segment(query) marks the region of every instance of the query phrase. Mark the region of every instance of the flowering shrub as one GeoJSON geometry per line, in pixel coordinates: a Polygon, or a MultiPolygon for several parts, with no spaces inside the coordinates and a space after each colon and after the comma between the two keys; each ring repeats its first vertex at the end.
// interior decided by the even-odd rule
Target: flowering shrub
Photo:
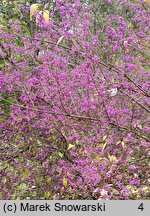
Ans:
{"type": "Polygon", "coordinates": [[[144,199],[148,199],[148,184],[149,128],[149,106],[148,57],[149,39],[148,35],[149,27],[149,3],[144,1],[112,1],[108,0],[102,1],[95,1],[65,0],[67,1],[58,0],[45,5],[39,2],[40,6],[20,4],[16,6],[18,13],[25,17],[24,19],[6,17],[5,23],[1,24],[0,31],[0,115],[0,199],[7,199],[144,199]],[[48,16],[44,17],[44,10],[50,11],[49,21],[48,16]]]}

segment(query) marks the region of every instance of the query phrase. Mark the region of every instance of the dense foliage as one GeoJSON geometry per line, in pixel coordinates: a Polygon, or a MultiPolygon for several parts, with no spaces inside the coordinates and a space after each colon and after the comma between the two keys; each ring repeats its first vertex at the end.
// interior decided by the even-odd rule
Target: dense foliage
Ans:
{"type": "Polygon", "coordinates": [[[148,161],[149,153],[148,149],[150,141],[149,131],[150,103],[148,64],[149,56],[149,25],[150,21],[148,1],[124,0],[115,1],[111,0],[91,0],[22,1],[1,1],[0,42],[0,199],[142,199],[149,199],[148,180],[148,161]]]}

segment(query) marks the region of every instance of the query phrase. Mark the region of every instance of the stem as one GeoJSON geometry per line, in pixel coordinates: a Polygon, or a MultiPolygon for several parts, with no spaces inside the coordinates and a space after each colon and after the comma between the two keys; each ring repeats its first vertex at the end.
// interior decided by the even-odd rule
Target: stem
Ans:
{"type": "Polygon", "coordinates": [[[135,99],[125,92],[120,89],[119,91],[123,93],[127,96],[133,101],[146,111],[149,113],[150,113],[150,110],[140,103],[135,99]]]}

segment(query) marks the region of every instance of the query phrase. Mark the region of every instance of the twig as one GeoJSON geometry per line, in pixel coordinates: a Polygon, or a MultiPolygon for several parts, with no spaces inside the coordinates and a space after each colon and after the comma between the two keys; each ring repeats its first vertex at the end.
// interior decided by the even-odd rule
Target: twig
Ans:
{"type": "Polygon", "coordinates": [[[87,119],[88,120],[102,122],[100,121],[102,120],[98,119],[92,117],[84,116],[69,114],[61,113],[52,112],[44,110],[42,110],[35,108],[30,108],[23,105],[17,104],[10,101],[6,99],[0,97],[0,101],[1,100],[8,102],[8,103],[13,105],[16,106],[20,107],[21,108],[37,112],[47,113],[53,115],[61,115],[66,116],[72,118],[79,119],[83,119],[83,120],[87,119]]]}
{"type": "Polygon", "coordinates": [[[135,99],[125,92],[120,89],[118,90],[123,93],[127,96],[133,101],[146,111],[149,113],[150,113],[150,110],[140,103],[135,99]]]}

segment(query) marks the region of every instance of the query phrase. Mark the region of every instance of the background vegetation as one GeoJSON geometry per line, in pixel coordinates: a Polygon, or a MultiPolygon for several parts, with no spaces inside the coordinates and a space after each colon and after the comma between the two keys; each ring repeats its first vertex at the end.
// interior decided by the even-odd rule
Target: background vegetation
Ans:
{"type": "Polygon", "coordinates": [[[22,0],[2,0],[0,7],[0,145],[0,199],[149,199],[148,177],[149,159],[149,145],[150,141],[149,130],[149,105],[149,44],[149,1],[130,0],[126,1],[101,0],[65,0],[30,1],[22,0]]]}

